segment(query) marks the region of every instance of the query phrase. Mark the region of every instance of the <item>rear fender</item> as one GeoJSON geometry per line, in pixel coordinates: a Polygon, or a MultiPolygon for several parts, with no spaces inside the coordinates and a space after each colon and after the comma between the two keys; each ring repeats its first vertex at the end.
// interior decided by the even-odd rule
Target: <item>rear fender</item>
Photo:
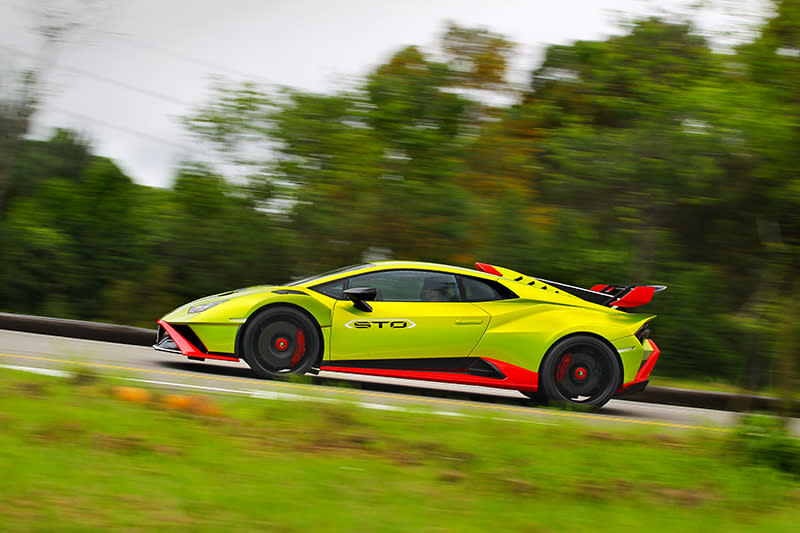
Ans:
{"type": "MultiPolygon", "coordinates": [[[[626,367],[616,346],[606,338],[598,334],[586,331],[579,331],[557,338],[550,346],[545,355],[547,355],[556,343],[572,338],[582,336],[592,337],[598,340],[608,347],[615,356],[620,369],[620,382],[616,386],[618,389],[625,381],[625,375],[626,367]]],[[[541,367],[544,361],[545,357],[543,357],[538,370],[538,374],[542,376],[542,371],[541,367]]]]}

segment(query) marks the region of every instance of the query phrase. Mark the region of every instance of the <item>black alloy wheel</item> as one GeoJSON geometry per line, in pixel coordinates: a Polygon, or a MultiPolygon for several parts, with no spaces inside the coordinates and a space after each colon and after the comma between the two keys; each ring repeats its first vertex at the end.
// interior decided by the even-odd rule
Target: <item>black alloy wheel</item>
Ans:
{"type": "Polygon", "coordinates": [[[551,347],[541,365],[539,377],[540,384],[546,396],[551,403],[562,405],[575,405],[586,406],[591,409],[598,409],[611,399],[621,384],[621,367],[617,354],[604,342],[598,338],[584,335],[578,335],[561,340],[551,347]]]}
{"type": "Polygon", "coordinates": [[[317,327],[309,317],[295,308],[282,306],[269,308],[259,313],[247,323],[242,339],[243,358],[258,376],[264,378],[272,378],[292,374],[305,374],[317,360],[321,346],[321,342],[317,327]]]}

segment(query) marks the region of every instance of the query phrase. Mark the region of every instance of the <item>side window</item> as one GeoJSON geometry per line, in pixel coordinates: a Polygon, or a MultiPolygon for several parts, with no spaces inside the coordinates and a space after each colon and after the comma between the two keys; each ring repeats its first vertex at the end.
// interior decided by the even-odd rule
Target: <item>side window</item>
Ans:
{"type": "Polygon", "coordinates": [[[343,293],[344,288],[345,278],[340,279],[329,282],[312,287],[312,289],[327,296],[340,300],[346,299],[343,293]]]}
{"type": "Polygon", "coordinates": [[[464,276],[460,278],[465,292],[465,300],[470,302],[491,301],[517,297],[511,291],[496,283],[486,280],[464,276]]]}
{"type": "Polygon", "coordinates": [[[349,283],[349,287],[371,287],[378,290],[376,301],[398,301],[419,302],[423,301],[438,302],[461,301],[455,276],[450,274],[411,270],[395,270],[370,273],[351,277],[349,283]]]}

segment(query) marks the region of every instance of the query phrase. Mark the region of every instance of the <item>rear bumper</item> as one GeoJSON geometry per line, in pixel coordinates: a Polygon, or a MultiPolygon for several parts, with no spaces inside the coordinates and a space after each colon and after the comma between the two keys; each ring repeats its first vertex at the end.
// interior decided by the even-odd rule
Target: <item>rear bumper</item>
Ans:
{"type": "Polygon", "coordinates": [[[657,361],[660,354],[660,350],[652,339],[645,339],[645,357],[642,361],[641,365],[633,381],[624,384],[616,391],[616,396],[631,394],[643,391],[646,387],[649,381],[649,377],[657,361]]]}
{"type": "Polygon", "coordinates": [[[198,338],[194,343],[188,340],[185,336],[178,332],[175,327],[163,320],[158,320],[159,325],[156,342],[153,346],[155,350],[194,358],[205,359],[213,359],[231,361],[237,361],[240,359],[232,355],[220,354],[209,352],[198,338]]]}

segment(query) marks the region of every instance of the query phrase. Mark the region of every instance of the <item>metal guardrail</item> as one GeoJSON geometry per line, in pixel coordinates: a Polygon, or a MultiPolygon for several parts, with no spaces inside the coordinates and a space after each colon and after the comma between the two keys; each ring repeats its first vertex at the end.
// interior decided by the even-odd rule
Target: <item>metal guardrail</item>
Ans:
{"type": "Polygon", "coordinates": [[[0,313],[0,329],[18,331],[64,337],[132,345],[151,346],[156,342],[156,330],[93,322],[5,313],[0,313]]]}
{"type": "MultiPolygon", "coordinates": [[[[36,316],[0,313],[0,329],[72,338],[142,346],[151,346],[156,340],[156,330],[111,324],[36,316]]],[[[631,401],[730,411],[781,411],[782,402],[778,398],[756,395],[752,395],[661,387],[651,385],[645,391],[627,396],[623,399],[631,401]]],[[[800,413],[800,402],[794,402],[793,413],[800,413]]]]}

